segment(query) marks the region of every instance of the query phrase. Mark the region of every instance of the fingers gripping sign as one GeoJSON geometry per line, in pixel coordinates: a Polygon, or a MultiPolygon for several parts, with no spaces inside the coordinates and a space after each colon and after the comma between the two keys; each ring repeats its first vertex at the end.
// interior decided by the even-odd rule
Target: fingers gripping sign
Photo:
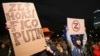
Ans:
{"type": "Polygon", "coordinates": [[[6,29],[8,29],[12,27],[10,22],[8,21],[4,24],[6,24],[6,29]]]}

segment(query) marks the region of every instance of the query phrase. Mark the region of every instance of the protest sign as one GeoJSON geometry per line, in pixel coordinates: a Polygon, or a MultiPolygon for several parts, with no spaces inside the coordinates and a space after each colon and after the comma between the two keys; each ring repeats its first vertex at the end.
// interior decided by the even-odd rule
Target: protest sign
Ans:
{"type": "Polygon", "coordinates": [[[87,36],[85,26],[84,19],[72,18],[67,18],[67,40],[72,43],[74,42],[77,37],[79,37],[82,42],[84,41],[83,45],[85,45],[85,44],[87,40],[87,36]]]}
{"type": "Polygon", "coordinates": [[[71,18],[67,18],[67,23],[68,29],[68,33],[73,34],[84,34],[85,32],[85,30],[84,19],[71,18]]]}
{"type": "Polygon", "coordinates": [[[41,25],[38,18],[35,7],[33,3],[21,2],[12,2],[8,3],[3,3],[3,7],[6,19],[6,21],[10,22],[12,27],[9,29],[9,31],[10,35],[14,50],[16,56],[29,56],[36,53],[40,52],[40,51],[44,50],[44,46],[46,45],[43,33],[41,27],[41,25]]]}

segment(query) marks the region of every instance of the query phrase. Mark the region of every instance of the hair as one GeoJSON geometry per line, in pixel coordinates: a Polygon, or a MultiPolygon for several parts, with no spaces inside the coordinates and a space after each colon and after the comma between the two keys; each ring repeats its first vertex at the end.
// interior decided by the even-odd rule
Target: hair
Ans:
{"type": "Polygon", "coordinates": [[[81,39],[79,37],[76,37],[75,41],[74,39],[74,45],[79,48],[83,48],[80,46],[82,46],[82,42],[81,39]],[[78,40],[80,40],[81,41],[81,45],[79,45],[75,42],[78,40]]]}

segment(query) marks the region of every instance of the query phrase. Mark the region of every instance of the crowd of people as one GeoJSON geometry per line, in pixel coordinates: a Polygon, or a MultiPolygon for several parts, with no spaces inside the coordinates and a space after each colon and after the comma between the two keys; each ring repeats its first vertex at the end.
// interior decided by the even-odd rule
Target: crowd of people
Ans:
{"type": "MultiPolygon", "coordinates": [[[[91,41],[89,38],[87,42],[86,40],[86,43],[83,48],[83,44],[81,43],[83,43],[80,39],[78,35],[77,38],[73,41],[74,42],[72,47],[71,45],[73,44],[69,43],[69,41],[68,40],[64,40],[64,39],[60,37],[61,38],[52,39],[51,36],[52,36],[54,32],[49,30],[49,28],[46,27],[42,28],[44,35],[44,36],[47,46],[45,46],[45,50],[43,50],[43,51],[33,55],[31,56],[100,56],[100,41],[97,42],[91,41]]],[[[13,49],[11,44],[8,44],[10,43],[5,40],[0,40],[0,56],[15,56],[14,53],[13,49]]]]}

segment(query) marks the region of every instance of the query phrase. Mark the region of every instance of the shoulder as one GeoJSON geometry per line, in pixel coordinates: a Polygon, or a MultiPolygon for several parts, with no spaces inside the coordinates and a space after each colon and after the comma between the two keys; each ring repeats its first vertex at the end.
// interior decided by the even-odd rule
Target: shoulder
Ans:
{"type": "Polygon", "coordinates": [[[72,51],[74,51],[78,48],[76,46],[72,46],[72,51]]]}

